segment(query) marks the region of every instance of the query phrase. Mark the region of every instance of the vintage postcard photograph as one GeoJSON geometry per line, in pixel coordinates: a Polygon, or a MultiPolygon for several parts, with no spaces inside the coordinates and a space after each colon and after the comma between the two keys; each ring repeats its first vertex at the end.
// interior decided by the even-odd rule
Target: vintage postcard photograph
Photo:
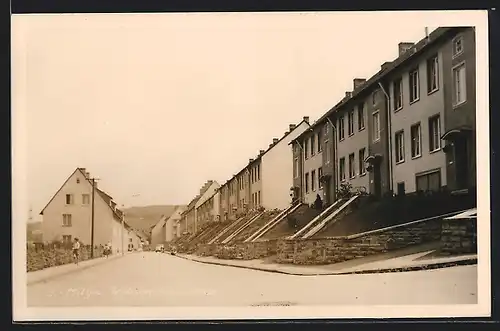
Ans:
{"type": "Polygon", "coordinates": [[[172,320],[478,317],[490,316],[490,252],[488,26],[486,11],[386,12],[287,12],[12,15],[13,317],[15,321],[172,320]]]}

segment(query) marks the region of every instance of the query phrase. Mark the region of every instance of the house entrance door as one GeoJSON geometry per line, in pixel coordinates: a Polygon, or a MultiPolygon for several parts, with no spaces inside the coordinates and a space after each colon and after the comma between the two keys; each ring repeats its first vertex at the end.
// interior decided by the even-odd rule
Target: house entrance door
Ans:
{"type": "Polygon", "coordinates": [[[467,137],[458,137],[454,142],[455,163],[456,175],[455,173],[456,178],[457,188],[460,189],[464,189],[468,187],[468,174],[469,170],[468,168],[469,158],[468,160],[467,137]]]}

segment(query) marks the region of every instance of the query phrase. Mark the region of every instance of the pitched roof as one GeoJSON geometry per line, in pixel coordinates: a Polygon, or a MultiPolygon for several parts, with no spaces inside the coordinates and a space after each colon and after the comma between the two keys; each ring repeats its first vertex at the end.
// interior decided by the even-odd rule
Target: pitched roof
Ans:
{"type": "MultiPolygon", "coordinates": [[[[311,130],[318,125],[326,123],[327,117],[340,110],[344,106],[361,94],[373,89],[379,82],[389,74],[393,73],[398,68],[407,63],[417,55],[420,54],[430,46],[440,40],[451,32],[464,28],[450,27],[439,27],[412,47],[403,54],[382,68],[362,85],[353,91],[351,96],[340,100],[336,105],[329,110],[315,122],[310,127],[311,130]]],[[[301,139],[307,132],[307,129],[306,131],[293,140],[294,141],[301,139]]]]}
{"type": "MultiPolygon", "coordinates": [[[[114,200],[113,199],[110,195],[101,190],[97,188],[95,188],[95,190],[98,194],[113,212],[114,217],[119,220],[121,220],[123,213],[121,210],[113,208],[110,203],[114,200]]],[[[44,210],[46,209],[48,205],[52,202],[55,197],[61,190],[66,184],[73,175],[78,171],[82,174],[87,181],[92,185],[92,180],[88,178],[87,177],[83,170],[82,169],[84,168],[76,168],[76,169],[66,180],[63,184],[57,191],[40,213],[40,215],[43,215],[44,210]]]]}
{"type": "Polygon", "coordinates": [[[310,128],[310,126],[309,122],[304,119],[296,125],[295,126],[292,130],[286,132],[277,142],[270,145],[263,153],[259,153],[259,155],[245,166],[229,179],[221,185],[220,186],[217,190],[219,190],[223,187],[227,185],[250,166],[251,165],[261,160],[261,158],[277,145],[290,134],[300,127],[303,123],[306,123],[310,128]]]}

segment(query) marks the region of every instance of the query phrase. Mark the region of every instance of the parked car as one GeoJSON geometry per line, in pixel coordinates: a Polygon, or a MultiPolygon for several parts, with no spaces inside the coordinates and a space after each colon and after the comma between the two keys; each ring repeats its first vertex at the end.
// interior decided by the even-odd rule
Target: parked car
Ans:
{"type": "Polygon", "coordinates": [[[162,244],[158,244],[157,246],[156,244],[155,252],[164,252],[164,245],[162,244]]]}

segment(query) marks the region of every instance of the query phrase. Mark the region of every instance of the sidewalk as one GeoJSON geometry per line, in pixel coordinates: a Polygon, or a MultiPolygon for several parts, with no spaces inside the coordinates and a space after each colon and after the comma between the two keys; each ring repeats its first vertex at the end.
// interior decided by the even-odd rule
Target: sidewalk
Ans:
{"type": "MultiPolygon", "coordinates": [[[[74,272],[81,271],[100,264],[122,257],[121,253],[120,254],[112,255],[107,258],[103,257],[87,260],[81,262],[77,265],[73,263],[52,267],[27,273],[27,285],[31,285],[74,272]]],[[[132,254],[130,252],[124,255],[132,254]]]]}
{"type": "Polygon", "coordinates": [[[441,257],[425,258],[426,255],[432,254],[433,250],[412,254],[405,256],[380,260],[374,262],[366,258],[362,258],[334,264],[324,265],[302,265],[280,264],[264,260],[224,260],[213,257],[202,257],[184,254],[177,254],[178,257],[196,262],[210,264],[243,268],[291,275],[304,276],[333,275],[363,274],[413,271],[434,269],[462,265],[466,265],[477,264],[477,255],[469,255],[446,257],[441,257]]]}

